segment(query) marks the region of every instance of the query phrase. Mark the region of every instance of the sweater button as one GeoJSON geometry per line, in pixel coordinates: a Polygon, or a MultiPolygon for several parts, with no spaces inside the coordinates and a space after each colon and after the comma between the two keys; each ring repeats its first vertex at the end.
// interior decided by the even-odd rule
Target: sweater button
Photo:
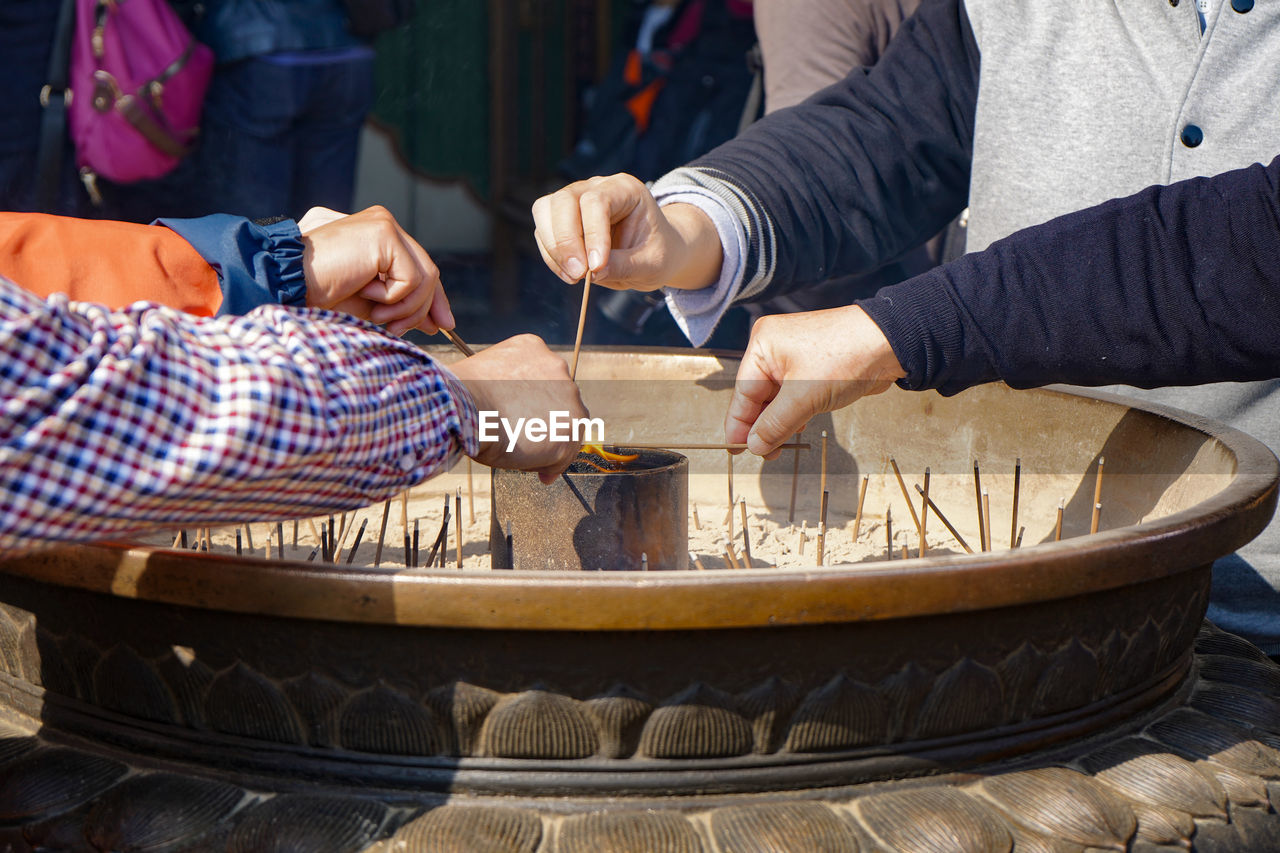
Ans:
{"type": "Polygon", "coordinates": [[[1168,0],[1170,6],[1176,8],[1179,4],[1179,0],[1168,0]]]}
{"type": "Polygon", "coordinates": [[[1247,13],[1253,9],[1254,5],[1254,0],[1231,0],[1231,6],[1234,11],[1241,14],[1247,13]]]}
{"type": "Polygon", "coordinates": [[[1194,148],[1200,145],[1203,140],[1203,132],[1199,127],[1193,124],[1189,124],[1181,131],[1180,138],[1185,147],[1194,148]]]}

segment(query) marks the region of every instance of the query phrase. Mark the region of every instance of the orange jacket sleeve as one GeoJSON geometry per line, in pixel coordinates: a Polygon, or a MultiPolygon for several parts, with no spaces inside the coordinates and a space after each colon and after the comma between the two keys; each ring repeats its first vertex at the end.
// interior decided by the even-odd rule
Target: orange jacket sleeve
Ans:
{"type": "Polygon", "coordinates": [[[0,212],[0,274],[42,298],[61,291],[73,299],[119,308],[141,301],[154,302],[197,315],[214,316],[224,299],[216,271],[186,240],[167,227],[101,220],[86,220],[41,214],[0,212]]]}

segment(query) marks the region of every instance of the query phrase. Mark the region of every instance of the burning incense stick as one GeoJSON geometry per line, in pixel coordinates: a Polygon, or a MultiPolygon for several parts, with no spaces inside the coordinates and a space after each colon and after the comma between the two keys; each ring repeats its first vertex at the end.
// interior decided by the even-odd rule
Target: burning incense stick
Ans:
{"type": "Polygon", "coordinates": [[[235,533],[236,531],[236,553],[238,556],[242,554],[242,536],[239,527],[237,527],[235,533]]]}
{"type": "Polygon", "coordinates": [[[1020,457],[1015,460],[1015,467],[1013,489],[1013,498],[1011,518],[1010,548],[1016,547],[1017,539],[1016,533],[1018,529],[1018,520],[1019,498],[1021,467],[1021,462],[1020,457]]]}
{"type": "Polygon", "coordinates": [[[355,540],[347,554],[346,563],[351,564],[354,557],[359,548],[369,519],[366,516],[362,521],[356,536],[355,540]]]}
{"type": "Polygon", "coordinates": [[[1092,511],[1091,526],[1090,533],[1095,534],[1099,531],[1100,519],[1102,508],[1102,503],[1095,503],[1092,511]]]}
{"type": "Polygon", "coordinates": [[[392,502],[389,498],[384,504],[384,508],[379,535],[375,548],[374,567],[379,567],[382,554],[383,545],[383,541],[385,537],[392,502]]]}
{"type": "MultiPolygon", "coordinates": [[[[745,451],[749,446],[745,443],[692,443],[662,442],[633,442],[629,441],[616,446],[626,449],[708,450],[745,451]]],[[[812,445],[802,442],[783,443],[776,449],[810,450],[812,445]]]]}
{"type": "Polygon", "coordinates": [[[982,497],[983,491],[981,487],[979,467],[978,460],[975,459],[973,468],[974,472],[974,484],[980,542],[980,551],[987,551],[989,547],[985,531],[982,501],[982,497]]]}
{"type": "Polygon", "coordinates": [[[475,355],[474,350],[464,342],[454,330],[441,329],[441,331],[449,340],[464,356],[469,357],[475,355]]]}
{"type": "Polygon", "coordinates": [[[705,571],[705,567],[696,553],[689,552],[689,556],[693,564],[698,571],[705,571]]]}
{"type": "Polygon", "coordinates": [[[1057,510],[1054,541],[1060,541],[1062,536],[1064,505],[1064,501],[1060,500],[1057,510]]]}
{"type": "Polygon", "coordinates": [[[981,493],[983,530],[984,539],[987,544],[984,550],[991,550],[990,510],[989,501],[989,492],[984,488],[981,493]]]}
{"type": "Polygon", "coordinates": [[[862,520],[864,504],[869,482],[869,475],[864,475],[861,483],[856,511],[852,540],[856,543],[860,533],[860,528],[862,520]]]}
{"type": "MultiPolygon", "coordinates": [[[[788,523],[794,524],[797,495],[799,466],[800,462],[800,451],[798,447],[793,450],[793,467],[789,506],[788,523]]],[[[798,444],[801,433],[797,432],[795,436],[798,444]]]]}
{"type": "Polygon", "coordinates": [[[412,542],[412,561],[411,566],[415,568],[418,566],[419,544],[419,519],[414,519],[412,542]]]}
{"type": "Polygon", "coordinates": [[[335,558],[335,554],[337,543],[335,536],[335,515],[329,514],[327,520],[327,540],[328,544],[324,551],[325,561],[332,562],[335,558]]]}
{"type": "Polygon", "coordinates": [[[890,457],[889,462],[908,508],[914,525],[919,536],[920,533],[920,521],[915,511],[913,502],[906,487],[895,459],[890,457]]]}
{"type": "Polygon", "coordinates": [[[278,521],[276,527],[277,549],[277,557],[282,560],[284,557],[284,538],[283,523],[278,521]]]}
{"type": "Polygon", "coordinates": [[[580,312],[571,363],[571,380],[575,382],[588,307],[590,289],[592,281],[592,271],[588,268],[584,278],[580,312]]]}
{"type": "Polygon", "coordinates": [[[927,518],[929,503],[930,473],[930,468],[926,466],[924,474],[924,484],[922,492],[922,505],[920,515],[920,523],[918,556],[922,558],[926,555],[927,549],[927,518]]]}
{"type": "Polygon", "coordinates": [[[455,498],[455,513],[456,562],[458,570],[463,568],[463,533],[461,507],[461,488],[458,487],[455,498]]]}
{"type": "Polygon", "coordinates": [[[692,516],[696,530],[700,530],[702,529],[696,503],[692,503],[692,516]]]}
{"type": "Polygon", "coordinates": [[[915,487],[918,493],[922,495],[930,508],[951,534],[966,552],[972,554],[973,550],[967,543],[938,507],[924,492],[920,485],[916,483],[915,487]]]}
{"type": "Polygon", "coordinates": [[[742,536],[744,547],[743,556],[744,568],[753,568],[750,544],[750,539],[747,516],[747,509],[745,497],[741,497],[739,503],[741,513],[742,536]]]}
{"type": "Polygon", "coordinates": [[[298,547],[299,531],[299,520],[295,518],[293,522],[292,541],[292,547],[298,547]]]}

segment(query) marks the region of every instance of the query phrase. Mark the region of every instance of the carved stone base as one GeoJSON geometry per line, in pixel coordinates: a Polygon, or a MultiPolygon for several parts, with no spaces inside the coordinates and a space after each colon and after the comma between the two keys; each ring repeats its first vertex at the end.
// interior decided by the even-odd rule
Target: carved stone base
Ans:
{"type": "MultiPolygon", "coordinates": [[[[1002,762],[959,768],[940,763],[934,776],[844,785],[837,760],[824,784],[753,794],[607,797],[532,791],[522,796],[448,795],[385,783],[375,790],[336,785],[310,764],[282,765],[249,778],[241,771],[153,757],[73,736],[36,716],[10,680],[0,730],[0,849],[136,850],[535,851],[566,853],[609,851],[905,851],[1049,851],[1280,850],[1280,817],[1271,806],[1280,782],[1280,669],[1255,647],[1206,623],[1197,640],[1191,673],[1165,702],[1087,738],[1002,762]]],[[[704,788],[715,790],[714,770],[708,770],[704,788]]]]}

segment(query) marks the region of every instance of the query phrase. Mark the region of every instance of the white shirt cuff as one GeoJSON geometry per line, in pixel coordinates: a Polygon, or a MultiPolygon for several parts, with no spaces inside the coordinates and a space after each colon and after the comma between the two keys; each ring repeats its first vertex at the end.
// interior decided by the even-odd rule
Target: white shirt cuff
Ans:
{"type": "Polygon", "coordinates": [[[698,208],[710,218],[716,229],[722,246],[723,258],[720,276],[714,286],[698,290],[663,289],[667,305],[677,325],[694,346],[703,346],[713,333],[720,319],[732,304],[742,286],[744,276],[743,259],[746,253],[746,232],[724,201],[712,193],[693,187],[684,187],[677,191],[656,196],[659,206],[677,203],[690,204],[698,208]]]}

